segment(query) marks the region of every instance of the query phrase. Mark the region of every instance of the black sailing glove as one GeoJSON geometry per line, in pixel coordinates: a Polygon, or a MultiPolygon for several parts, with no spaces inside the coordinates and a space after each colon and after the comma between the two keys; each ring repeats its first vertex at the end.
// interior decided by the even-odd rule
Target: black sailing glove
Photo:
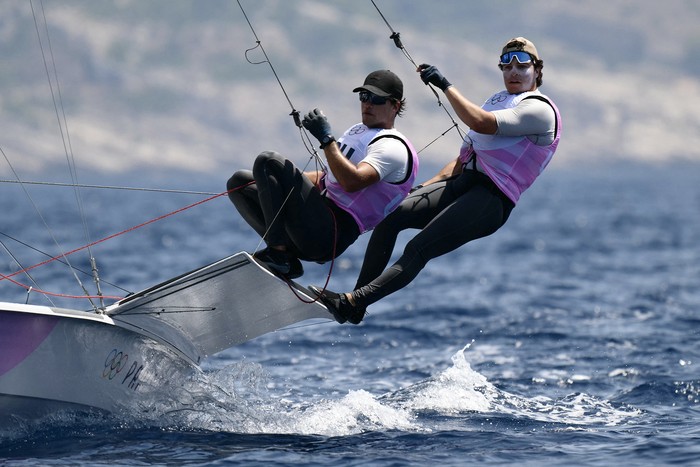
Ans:
{"type": "Polygon", "coordinates": [[[332,135],[331,128],[326,116],[322,111],[316,108],[305,115],[302,121],[303,126],[316,138],[324,145],[324,137],[332,135]]]}
{"type": "Polygon", "coordinates": [[[420,76],[422,80],[426,85],[431,84],[442,90],[444,92],[451,84],[440,72],[436,67],[431,65],[425,64],[421,64],[419,67],[420,72],[420,76]]]}

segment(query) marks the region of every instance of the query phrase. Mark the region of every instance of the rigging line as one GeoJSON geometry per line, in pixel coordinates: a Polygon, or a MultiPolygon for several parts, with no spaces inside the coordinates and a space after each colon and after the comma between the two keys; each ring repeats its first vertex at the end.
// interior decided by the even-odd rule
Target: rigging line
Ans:
{"type": "MultiPolygon", "coordinates": [[[[91,243],[75,249],[66,253],[62,253],[62,257],[67,261],[67,256],[95,245],[153,223],[184,211],[237,190],[255,182],[251,182],[246,185],[235,189],[220,193],[214,196],[204,199],[140,224],[91,243]]],[[[0,281],[7,280],[21,287],[31,290],[31,288],[12,279],[16,275],[23,273],[28,275],[28,271],[44,265],[54,261],[60,261],[59,257],[53,257],[42,262],[7,275],[0,273],[0,281]]],[[[67,298],[84,298],[89,299],[92,305],[92,298],[107,298],[120,300],[122,297],[99,295],[95,296],[90,295],[83,287],[83,291],[87,294],[84,296],[78,296],[61,294],[44,291],[40,289],[36,290],[45,295],[67,298]]],[[[76,268],[72,268],[74,275],[76,268]]],[[[0,152],[4,153],[0,147],[0,152]]]]}
{"type": "MultiPolygon", "coordinates": [[[[34,7],[33,1],[30,0],[30,4],[38,40],[50,90],[52,97],[60,131],[64,147],[64,151],[68,160],[71,171],[71,176],[74,182],[77,182],[71,168],[68,149],[59,112],[53,87],[51,83],[51,76],[47,62],[40,31],[39,25],[34,7]]],[[[42,220],[46,228],[59,250],[62,251],[61,246],[38,209],[25,187],[23,186],[25,193],[29,198],[32,204],[42,220]]],[[[90,295],[86,288],[73,269],[68,259],[64,254],[64,258],[69,265],[75,279],[86,295],[90,295]]],[[[78,202],[81,213],[84,228],[86,228],[85,219],[82,210],[82,204],[78,202]]],[[[44,22],[46,29],[46,33],[48,38],[48,26],[44,14],[44,22]]],[[[17,180],[21,180],[13,167],[12,170],[17,180]]],[[[90,300],[91,304],[96,311],[97,306],[90,300]]],[[[9,165],[9,160],[3,151],[3,153],[9,165]]],[[[43,11],[43,1],[42,3],[42,13],[43,11]]]]}
{"type": "MultiPolygon", "coordinates": [[[[21,245],[30,249],[48,258],[53,258],[50,254],[45,252],[22,241],[4,232],[0,231],[0,235],[1,235],[20,244],[21,245]]],[[[120,286],[109,281],[103,280],[101,281],[126,293],[130,293],[132,292],[120,286]]],[[[18,265],[21,269],[23,267],[0,239],[0,244],[2,244],[6,251],[13,259],[18,265]]],[[[74,269],[79,272],[87,276],[91,276],[91,273],[81,269],[82,268],[75,267],[74,269]]],[[[67,266],[66,262],[60,259],[56,259],[58,262],[67,266]]],[[[32,278],[32,282],[36,284],[33,279],[32,278]]],[[[27,273],[28,277],[30,275],[27,273]]]]}
{"type": "MultiPolygon", "coordinates": [[[[78,208],[86,242],[90,242],[92,238],[90,232],[86,214],[79,187],[77,166],[72,145],[65,108],[63,102],[60,83],[55,58],[53,51],[43,0],[40,0],[41,8],[47,43],[50,54],[54,78],[56,85],[57,93],[64,125],[67,147],[64,141],[64,148],[65,152],[71,179],[75,185],[73,189],[74,194],[78,208]]],[[[102,293],[99,274],[96,260],[88,246],[88,255],[92,269],[92,277],[96,290],[96,295],[100,302],[100,309],[104,309],[103,293],[102,293]]],[[[95,311],[98,312],[98,307],[89,299],[95,311]]],[[[83,284],[79,282],[81,287],[86,294],[89,295],[83,284]]],[[[54,98],[54,107],[58,115],[58,109],[54,98]]],[[[73,273],[78,281],[79,281],[77,274],[73,273]]],[[[49,79],[49,87],[52,81],[49,79]]],[[[60,116],[58,120],[60,124],[60,116]]]]}
{"type": "Polygon", "coordinates": [[[416,68],[419,67],[410,55],[407,50],[402,44],[400,38],[400,33],[396,32],[392,27],[386,18],[373,0],[371,0],[372,3],[384,22],[391,31],[392,33],[389,39],[393,39],[395,44],[403,53],[416,68]]]}
{"type": "MultiPolygon", "coordinates": [[[[316,161],[316,166],[321,168],[324,173],[327,173],[327,169],[323,161],[318,153],[315,149],[313,143],[307,133],[305,132],[300,120],[300,114],[295,108],[263,46],[255,30],[240,1],[241,0],[237,0],[238,5],[256,40],[256,47],[250,48],[245,51],[245,57],[248,62],[252,64],[258,64],[267,63],[269,66],[292,110],[290,114],[293,118],[296,125],[299,129],[302,142],[307,151],[311,156],[304,169],[308,166],[312,158],[316,161]],[[252,62],[249,58],[247,53],[259,47],[264,56],[265,60],[258,62],[252,62]]],[[[293,190],[288,193],[279,210],[275,215],[270,225],[260,240],[256,249],[259,249],[270,228],[276,220],[292,194],[293,190]]]]}
{"type": "MultiPolygon", "coordinates": [[[[228,191],[226,191],[205,199],[196,202],[155,218],[132,227],[92,242],[88,245],[84,245],[80,247],[62,254],[57,257],[52,257],[49,259],[8,275],[0,274],[0,281],[7,279],[57,260],[61,257],[67,260],[67,256],[104,242],[161,220],[180,213],[209,201],[228,194],[228,191]]],[[[2,152],[1,147],[0,152],[2,152]]]]}
{"type": "MultiPolygon", "coordinates": [[[[92,303],[92,299],[99,299],[106,298],[118,300],[122,299],[123,297],[103,295],[95,296],[97,295],[75,295],[56,293],[47,291],[37,288],[23,284],[1,273],[0,274],[0,280],[8,280],[12,283],[20,287],[25,288],[29,292],[36,292],[44,295],[48,300],[48,296],[63,298],[78,299],[88,299],[92,303]]],[[[94,303],[93,306],[94,309],[94,303]]]]}
{"type": "MultiPolygon", "coordinates": [[[[418,66],[403,44],[400,38],[400,33],[395,31],[377,5],[374,0],[370,0],[376,10],[392,33],[390,37],[394,42],[395,46],[400,49],[407,58],[414,66],[416,70],[418,66]]],[[[447,107],[443,103],[438,93],[432,85],[428,84],[427,86],[432,92],[437,100],[438,106],[442,108],[448,116],[453,124],[447,131],[451,130],[452,128],[456,128],[462,140],[463,140],[465,136],[463,132],[447,107]]],[[[435,141],[434,139],[431,143],[423,148],[424,149],[435,141]]]]}
{"type": "MultiPolygon", "coordinates": [[[[337,219],[334,212],[329,208],[333,220],[334,226],[334,234],[332,256],[328,273],[321,293],[323,294],[325,292],[330,280],[334,266],[336,257],[337,239],[338,228],[337,225],[337,219]]],[[[305,300],[304,298],[300,296],[296,289],[292,285],[292,281],[284,279],[290,289],[299,301],[308,304],[312,304],[320,300],[320,295],[310,301],[305,300]]]]}
{"type": "MultiPolygon", "coordinates": [[[[65,131],[64,149],[70,174],[74,185],[74,191],[87,243],[90,241],[89,227],[87,222],[80,192],[78,180],[77,165],[75,161],[74,153],[68,127],[68,123],[63,102],[60,83],[48,27],[48,23],[46,18],[43,0],[40,0],[41,8],[46,39],[49,51],[56,90],[58,97],[58,107],[55,96],[53,100],[60,129],[61,127],[61,117],[63,122],[62,138],[65,131]],[[57,109],[60,105],[60,117],[57,109]]],[[[49,77],[48,82],[51,88],[51,80],[49,77]]],[[[46,66],[46,61],[44,57],[45,68],[46,66]]],[[[89,257],[93,258],[91,252],[89,257]]]]}
{"type": "MultiPolygon", "coordinates": [[[[261,237],[256,247],[256,250],[259,250],[263,242],[268,235],[271,228],[281,214],[284,207],[288,201],[295,189],[293,186],[292,189],[290,189],[281,205],[280,209],[275,213],[275,215],[264,233],[261,237]]],[[[256,182],[250,182],[249,185],[254,183],[256,182]]]]}
{"type": "MultiPolygon", "coordinates": [[[[68,265],[74,277],[85,293],[86,295],[90,295],[78,277],[66,255],[61,248],[57,240],[44,217],[25,186],[21,183],[21,179],[2,148],[0,146],[0,152],[3,156],[12,172],[17,180],[20,181],[20,185],[31,204],[44,225],[49,235],[54,243],[62,253],[61,255],[68,265]]],[[[8,276],[0,274],[0,281],[21,273],[25,273],[37,266],[33,266],[16,272],[8,276]]],[[[58,259],[56,256],[51,260],[45,262],[49,262],[58,259]]]]}
{"type": "MultiPolygon", "coordinates": [[[[270,60],[266,53],[262,44],[244,9],[241,4],[240,0],[236,0],[256,40],[256,47],[250,48],[245,51],[245,57],[248,62],[252,64],[257,64],[268,63],[292,110],[291,115],[293,116],[296,126],[299,128],[302,141],[305,147],[311,156],[315,161],[317,168],[319,165],[324,173],[328,173],[328,169],[315,148],[313,142],[301,123],[298,110],[296,110],[270,60]],[[266,60],[259,62],[252,62],[248,57],[248,53],[259,46],[266,60]]],[[[271,225],[280,214],[292,193],[292,191],[290,191],[282,204],[280,210],[276,213],[271,225]]],[[[334,240],[333,254],[333,258],[329,272],[327,283],[330,277],[335,259],[335,242],[334,240]]],[[[257,248],[261,246],[263,240],[269,231],[269,227],[263,236],[262,236],[257,248]]],[[[337,223],[334,230],[334,234],[337,239],[337,223]]],[[[303,170],[305,170],[311,160],[310,158],[303,170]]]]}
{"type": "MultiPolygon", "coordinates": [[[[23,268],[22,264],[21,264],[16,256],[12,254],[12,253],[1,239],[0,243],[5,251],[13,260],[20,268],[23,268]]],[[[36,287],[38,287],[38,283],[34,279],[31,274],[27,273],[27,276],[34,285],[36,287]]],[[[49,296],[45,296],[51,305],[55,307],[56,305],[49,296]]],[[[28,293],[34,289],[31,287],[27,287],[28,293]]]]}
{"type": "Polygon", "coordinates": [[[446,130],[436,137],[422,148],[416,152],[419,154],[422,153],[422,152],[437,141],[442,137],[446,135],[451,129],[455,127],[456,124],[451,126],[446,130]]]}
{"type": "Polygon", "coordinates": [[[300,112],[294,106],[276,71],[263,46],[261,41],[258,36],[241,3],[240,0],[237,0],[238,5],[252,33],[256,40],[256,46],[246,50],[244,56],[249,63],[255,65],[267,63],[271,70],[293,112],[288,115],[292,116],[295,124],[300,130],[300,136],[306,149],[313,158],[325,169],[325,166],[318,153],[315,149],[312,141],[309,136],[305,131],[300,118],[300,112]],[[265,59],[258,62],[251,61],[248,56],[248,53],[259,47],[265,59]]]}
{"type": "Polygon", "coordinates": [[[245,51],[245,57],[248,62],[252,64],[259,64],[266,63],[268,64],[292,110],[291,114],[294,118],[295,123],[299,128],[301,125],[299,118],[299,113],[295,108],[280,79],[269,58],[266,53],[261,41],[258,37],[254,28],[240,2],[240,0],[237,0],[238,5],[242,12],[256,40],[256,47],[250,48],[245,51]],[[247,53],[259,47],[265,57],[265,61],[256,62],[252,62],[248,57],[247,53]]]}
{"type": "Polygon", "coordinates": [[[201,195],[205,195],[209,196],[219,194],[214,192],[193,191],[183,190],[150,188],[138,187],[116,186],[85,184],[79,184],[56,182],[30,181],[21,181],[0,179],[0,183],[9,183],[31,185],[40,185],[66,187],[73,187],[77,186],[81,188],[105,189],[116,190],[138,191],[180,194],[201,195]]]}

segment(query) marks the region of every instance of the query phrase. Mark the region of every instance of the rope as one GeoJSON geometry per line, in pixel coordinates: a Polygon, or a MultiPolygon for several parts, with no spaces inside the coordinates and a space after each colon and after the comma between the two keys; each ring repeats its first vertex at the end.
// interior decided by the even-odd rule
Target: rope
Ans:
{"type": "Polygon", "coordinates": [[[202,195],[206,195],[210,196],[218,193],[208,192],[183,190],[148,188],[138,187],[116,186],[83,184],[81,184],[55,182],[33,181],[8,180],[0,179],[0,183],[31,185],[39,185],[65,187],[74,187],[100,189],[135,191],[169,193],[181,194],[202,195]]]}
{"type": "Polygon", "coordinates": [[[304,146],[311,156],[315,159],[318,166],[322,167],[324,172],[326,171],[325,165],[318,154],[314,147],[313,142],[305,131],[300,119],[300,113],[295,108],[285,88],[265,50],[252,24],[239,0],[237,0],[238,5],[256,41],[256,46],[245,50],[244,55],[249,64],[256,65],[266,63],[268,64],[288,103],[292,110],[290,114],[293,118],[295,125],[300,129],[300,137],[304,146]],[[255,62],[250,60],[248,53],[258,48],[261,50],[265,60],[255,62]]]}
{"type": "MultiPolygon", "coordinates": [[[[299,113],[295,108],[262,44],[240,1],[241,0],[237,0],[238,5],[256,41],[256,46],[245,50],[244,54],[247,62],[254,65],[266,63],[268,64],[284,95],[292,110],[290,114],[293,117],[295,124],[300,130],[300,137],[305,148],[316,162],[317,167],[321,168],[322,172],[327,173],[328,169],[316,150],[312,141],[306,132],[300,120],[299,113]],[[265,59],[257,62],[253,61],[249,58],[248,53],[258,48],[260,49],[265,59]]],[[[334,223],[334,238],[331,264],[326,281],[326,287],[329,282],[335,261],[337,241],[337,224],[334,213],[331,211],[334,223]]],[[[285,279],[295,296],[300,300],[306,303],[312,303],[317,302],[318,298],[310,302],[303,299],[292,286],[290,281],[285,279]]],[[[277,219],[292,193],[290,191],[284,201],[280,210],[274,217],[273,222],[277,219]]],[[[304,169],[309,165],[311,158],[304,169]]],[[[262,238],[266,236],[266,231],[262,238]]]]}
{"type": "MultiPolygon", "coordinates": [[[[227,194],[230,192],[226,191],[183,207],[171,212],[129,228],[108,236],[75,249],[56,257],[52,257],[44,261],[20,270],[8,275],[0,274],[0,281],[7,280],[28,290],[30,288],[10,278],[15,276],[45,265],[63,258],[67,260],[67,256],[133,231],[187,210],[227,194]]],[[[42,291],[44,294],[58,297],[69,298],[98,298],[88,294],[84,296],[78,296],[53,293],[42,291]]],[[[251,184],[252,182],[229,191],[235,191],[251,184]]],[[[124,297],[105,297],[120,299],[124,297]]]]}
{"type": "MultiPolygon", "coordinates": [[[[399,32],[395,31],[377,5],[374,0],[370,0],[380,16],[392,33],[389,38],[393,40],[396,47],[400,49],[406,57],[413,65],[418,70],[418,64],[413,59],[402,43],[399,32]]],[[[443,103],[438,93],[432,85],[428,84],[427,86],[432,92],[437,100],[438,106],[442,108],[450,119],[452,123],[452,126],[446,130],[439,136],[418,151],[420,153],[452,129],[456,128],[462,140],[464,139],[464,135],[458,124],[448,109],[443,103]]]]}
{"type": "MultiPolygon", "coordinates": [[[[43,1],[40,0],[41,11],[45,35],[51,61],[53,76],[56,87],[56,94],[52,85],[51,74],[44,49],[33,1],[29,0],[35,27],[50,91],[63,144],[65,154],[74,188],[74,192],[86,241],[90,242],[90,234],[77,182],[77,171],[63,102],[55,59],[51,44],[49,31],[44,8],[43,1]]],[[[95,283],[97,287],[98,295],[101,295],[95,260],[89,248],[88,249],[89,258],[92,264],[95,283]]],[[[72,275],[88,297],[88,291],[74,270],[72,275]]],[[[91,301],[94,310],[98,311],[98,307],[91,301]]],[[[60,246],[54,237],[56,244],[60,250],[60,246]]]]}
{"type": "MultiPolygon", "coordinates": [[[[332,253],[329,270],[326,279],[323,289],[325,291],[326,288],[330,281],[336,257],[338,232],[337,221],[335,214],[331,208],[327,207],[333,220],[333,242],[332,253]]],[[[285,281],[292,292],[296,297],[296,298],[305,303],[309,304],[314,303],[319,300],[319,297],[311,301],[306,300],[298,294],[297,290],[295,289],[291,280],[281,275],[279,277],[285,281]]],[[[281,213],[282,207],[276,214],[270,224],[271,226],[273,224],[281,213]]],[[[282,205],[283,208],[293,191],[292,188],[287,195],[282,205]]],[[[261,238],[258,248],[260,247],[263,240],[269,231],[269,226],[261,238]]],[[[252,181],[247,184],[231,190],[234,191],[256,183],[252,181]]]]}
{"type": "MultiPolygon", "coordinates": [[[[32,246],[27,243],[4,232],[0,232],[1,235],[7,238],[48,258],[52,258],[52,256],[46,252],[32,246]]],[[[23,268],[19,261],[9,250],[0,239],[0,243],[8,254],[22,270],[23,268]]],[[[103,280],[101,281],[126,293],[130,293],[130,291],[121,287],[118,285],[108,281],[103,280]]],[[[87,276],[92,274],[78,267],[74,267],[75,270],[87,276]]],[[[70,266],[69,264],[59,258],[55,260],[66,266],[70,266]]],[[[29,274],[27,274],[30,278],[35,285],[36,283],[29,274]]]]}
{"type": "Polygon", "coordinates": [[[34,291],[44,295],[63,298],[78,299],[98,299],[105,298],[119,300],[123,298],[119,296],[97,295],[74,295],[55,293],[43,290],[32,286],[28,286],[17,281],[16,281],[9,276],[0,273],[0,280],[8,280],[12,283],[25,289],[29,292],[34,291]]]}
{"type": "MultiPolygon", "coordinates": [[[[105,298],[119,299],[123,297],[96,295],[90,295],[77,277],[74,270],[73,273],[85,293],[81,296],[48,292],[38,288],[20,283],[12,278],[20,274],[26,274],[34,283],[29,271],[57,260],[68,265],[70,269],[74,269],[68,260],[68,256],[86,249],[90,251],[91,247],[164,219],[229,193],[229,191],[219,193],[166,214],[95,241],[89,242],[89,234],[79,194],[79,187],[92,188],[166,192],[173,193],[204,194],[211,195],[209,193],[125,187],[90,185],[80,185],[77,180],[77,175],[74,171],[75,162],[67,126],[65,111],[62,106],[60,113],[51,81],[51,76],[42,44],[38,23],[36,19],[33,2],[30,0],[33,15],[37,34],[44,59],[44,64],[64,145],[64,149],[71,171],[72,183],[28,182],[23,182],[15,172],[17,180],[0,180],[0,183],[20,183],[30,200],[34,204],[23,185],[29,184],[71,187],[75,189],[85,232],[88,243],[80,247],[25,268],[8,275],[0,273],[0,281],[7,280],[30,291],[37,291],[47,296],[81,299],[105,298]],[[66,128],[64,133],[64,123],[66,128]]],[[[290,114],[300,131],[300,136],[304,145],[307,150],[322,168],[325,173],[327,170],[314,147],[313,143],[301,124],[299,113],[295,108],[246,13],[239,0],[236,0],[256,40],[256,46],[245,51],[245,59],[252,64],[268,63],[284,95],[292,110],[290,114]],[[266,60],[258,62],[251,61],[247,54],[259,47],[266,60]]],[[[324,289],[329,282],[335,261],[337,237],[337,222],[334,214],[331,210],[334,223],[334,238],[331,264],[324,289]]],[[[49,49],[52,59],[54,77],[56,81],[59,100],[62,103],[53,53],[49,42],[49,49]]],[[[0,147],[1,152],[14,172],[13,168],[4,152],[0,147]]],[[[318,298],[310,302],[305,301],[295,292],[298,298],[308,303],[316,302],[318,298]]],[[[46,33],[48,38],[48,29],[44,12],[44,23],[47,29],[46,33]]],[[[247,184],[230,191],[235,191],[251,184],[247,184]]],[[[41,4],[43,14],[43,2],[41,4]]],[[[54,236],[54,242],[58,244],[54,236]]],[[[93,308],[97,308],[93,303],[93,308]]]]}
{"type": "MultiPolygon", "coordinates": [[[[334,228],[334,236],[333,243],[332,258],[328,273],[321,293],[325,292],[330,281],[332,274],[336,257],[337,239],[337,234],[338,230],[337,225],[337,220],[335,214],[332,209],[328,208],[333,220],[334,228]]],[[[300,301],[307,304],[312,304],[320,300],[320,296],[318,296],[314,299],[310,301],[306,300],[298,294],[298,291],[293,286],[291,280],[285,279],[285,281],[290,289],[297,298],[300,301]]]]}
{"type": "MultiPolygon", "coordinates": [[[[7,247],[4,242],[3,243],[0,239],[0,243],[7,254],[14,260],[17,265],[21,268],[23,267],[18,259],[7,247]]],[[[30,273],[25,274],[33,284],[38,287],[37,283],[30,273]]],[[[51,297],[46,297],[50,304],[55,307],[55,303],[49,298],[51,297]]],[[[25,287],[27,290],[27,296],[33,289],[33,287],[25,287]]],[[[21,284],[17,284],[21,286],[21,284]]]]}
{"type": "MultiPolygon", "coordinates": [[[[61,257],[67,256],[106,241],[177,214],[232,192],[242,189],[255,183],[254,181],[239,187],[220,193],[208,198],[183,207],[171,212],[111,235],[63,254],[61,257]]],[[[106,298],[111,299],[120,300],[124,297],[117,296],[99,295],[72,295],[49,292],[38,288],[26,285],[12,279],[16,275],[24,273],[36,268],[60,259],[60,257],[52,257],[42,262],[15,272],[9,275],[0,274],[0,281],[7,280],[29,291],[35,291],[48,296],[75,299],[93,299],[106,298]]],[[[323,288],[324,292],[331,278],[335,260],[337,241],[337,222],[334,212],[329,208],[333,219],[334,227],[334,238],[331,265],[323,288]]],[[[319,298],[309,301],[300,296],[296,290],[292,286],[291,281],[286,280],[288,285],[298,299],[303,302],[308,304],[315,303],[319,298]]]]}
{"type": "MultiPolygon", "coordinates": [[[[3,149],[0,146],[0,154],[2,154],[11,170],[19,182],[26,196],[44,225],[52,240],[59,250],[62,250],[60,245],[38,207],[24,185],[22,184],[21,179],[6,155],[3,149]]],[[[62,252],[59,257],[55,257],[50,261],[57,260],[60,256],[64,259],[69,268],[72,272],[74,277],[87,296],[90,296],[85,287],[78,277],[75,271],[67,257],[67,254],[62,252]]],[[[14,276],[18,274],[32,269],[34,267],[30,267],[17,272],[8,277],[14,276]]],[[[1,281],[6,276],[3,276],[0,280],[1,281]]]]}
{"type": "Polygon", "coordinates": [[[254,29],[248,17],[239,0],[236,0],[256,40],[256,46],[245,51],[245,57],[248,62],[255,65],[259,64],[268,63],[268,64],[278,83],[287,101],[292,109],[291,116],[292,116],[297,127],[302,127],[299,116],[299,112],[294,107],[289,96],[286,91],[275,69],[265,51],[263,46],[254,29]],[[248,57],[248,52],[257,49],[255,48],[260,48],[265,58],[265,60],[258,62],[251,61],[248,57]]]}

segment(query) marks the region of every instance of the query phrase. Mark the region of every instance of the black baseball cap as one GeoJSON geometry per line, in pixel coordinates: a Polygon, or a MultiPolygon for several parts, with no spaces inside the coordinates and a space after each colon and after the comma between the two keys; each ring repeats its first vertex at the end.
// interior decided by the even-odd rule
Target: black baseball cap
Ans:
{"type": "Polygon", "coordinates": [[[396,74],[388,70],[378,70],[372,72],[366,77],[362,86],[353,89],[353,92],[368,91],[378,96],[384,97],[388,97],[400,100],[403,98],[403,84],[396,74]]]}

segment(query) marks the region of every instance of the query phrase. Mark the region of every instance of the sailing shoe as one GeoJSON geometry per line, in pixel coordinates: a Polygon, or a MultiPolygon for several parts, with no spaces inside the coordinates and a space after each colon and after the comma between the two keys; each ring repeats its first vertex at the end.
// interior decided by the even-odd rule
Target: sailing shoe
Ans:
{"type": "Polygon", "coordinates": [[[302,276],[304,273],[303,267],[301,262],[298,258],[289,256],[286,252],[269,247],[268,247],[253,254],[253,257],[258,261],[263,263],[274,272],[288,279],[294,279],[302,276]]]}
{"type": "Polygon", "coordinates": [[[337,322],[341,324],[348,322],[355,324],[359,324],[362,320],[366,312],[366,308],[361,308],[351,304],[345,294],[339,294],[328,290],[324,290],[312,285],[308,289],[318,296],[321,301],[333,315],[337,322]]]}
{"type": "Polygon", "coordinates": [[[295,279],[300,277],[304,274],[304,270],[301,261],[297,258],[289,258],[290,270],[285,276],[286,278],[291,279],[295,279]]]}
{"type": "Polygon", "coordinates": [[[253,258],[262,263],[274,272],[284,275],[290,274],[291,265],[286,252],[269,247],[266,247],[265,249],[258,251],[253,254],[253,258]]]}

